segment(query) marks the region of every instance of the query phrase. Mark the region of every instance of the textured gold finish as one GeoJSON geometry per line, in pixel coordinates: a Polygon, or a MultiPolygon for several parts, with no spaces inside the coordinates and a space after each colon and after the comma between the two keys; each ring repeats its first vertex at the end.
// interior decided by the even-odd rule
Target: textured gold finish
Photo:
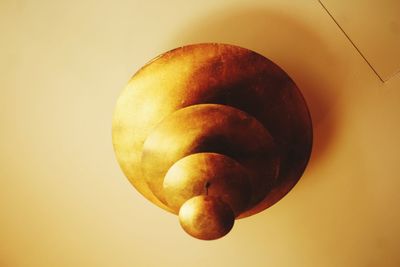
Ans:
{"type": "Polygon", "coordinates": [[[133,76],[117,102],[113,122],[113,143],[117,158],[125,174],[138,191],[159,207],[179,215],[182,226],[190,234],[201,239],[219,238],[229,232],[228,213],[237,218],[249,216],[266,209],[284,196],[295,184],[303,173],[310,155],[312,142],[312,126],[307,107],[297,87],[284,71],[267,59],[247,49],[223,44],[199,44],[179,48],[168,52],[151,61],[133,76]],[[213,230],[194,224],[206,222],[216,226],[213,230]],[[224,219],[218,215],[217,211],[225,212],[224,219]]]}

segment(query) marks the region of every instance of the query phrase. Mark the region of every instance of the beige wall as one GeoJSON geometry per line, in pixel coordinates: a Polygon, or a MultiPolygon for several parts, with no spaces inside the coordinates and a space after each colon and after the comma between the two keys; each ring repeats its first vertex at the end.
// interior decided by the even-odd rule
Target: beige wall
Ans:
{"type": "Polygon", "coordinates": [[[391,267],[400,266],[400,221],[399,208],[400,166],[398,149],[400,145],[400,74],[383,84],[316,1],[265,0],[143,1],[97,1],[1,0],[0,5],[0,123],[0,267],[33,266],[268,266],[282,267],[379,266],[391,267]],[[238,221],[230,234],[222,239],[210,242],[195,240],[181,230],[176,217],[163,211],[142,198],[125,179],[114,157],[111,142],[111,117],[117,97],[130,76],[142,65],[157,54],[183,44],[212,41],[236,44],[260,52],[282,66],[299,85],[309,104],[314,122],[315,144],[311,162],[300,182],[286,198],[261,214],[238,221]]]}

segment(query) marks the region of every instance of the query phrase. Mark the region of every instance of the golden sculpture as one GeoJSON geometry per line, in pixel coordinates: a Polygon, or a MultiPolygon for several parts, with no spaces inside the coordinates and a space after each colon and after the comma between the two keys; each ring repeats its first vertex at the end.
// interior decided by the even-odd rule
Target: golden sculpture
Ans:
{"type": "Polygon", "coordinates": [[[115,110],[112,128],[114,149],[123,172],[140,193],[153,203],[166,210],[179,215],[180,224],[185,231],[196,238],[207,240],[219,238],[228,233],[232,227],[235,219],[250,216],[267,208],[283,197],[296,183],[305,169],[311,152],[312,140],[312,127],[308,109],[300,92],[288,75],[270,60],[250,50],[226,44],[198,44],[183,47],[167,52],[148,63],[133,76],[119,98],[115,110]]]}

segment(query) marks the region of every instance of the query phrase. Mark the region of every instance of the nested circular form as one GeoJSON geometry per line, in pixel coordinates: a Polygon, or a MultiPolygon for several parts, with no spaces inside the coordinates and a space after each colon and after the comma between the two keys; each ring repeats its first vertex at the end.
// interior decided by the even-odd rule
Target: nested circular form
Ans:
{"type": "Polygon", "coordinates": [[[249,114],[262,124],[272,136],[280,158],[279,175],[270,192],[255,206],[240,216],[245,217],[261,211],[275,203],[291,190],[303,173],[310,156],[312,144],[312,128],[310,116],[305,102],[297,86],[283,70],[266,58],[252,51],[232,45],[211,43],[185,46],[166,52],[146,65],[134,75],[118,99],[113,118],[113,143],[118,162],[130,182],[148,199],[157,205],[167,210],[172,211],[152,193],[142,173],[141,162],[144,142],[157,125],[169,115],[180,109],[197,104],[222,104],[238,109],[249,114]]]}

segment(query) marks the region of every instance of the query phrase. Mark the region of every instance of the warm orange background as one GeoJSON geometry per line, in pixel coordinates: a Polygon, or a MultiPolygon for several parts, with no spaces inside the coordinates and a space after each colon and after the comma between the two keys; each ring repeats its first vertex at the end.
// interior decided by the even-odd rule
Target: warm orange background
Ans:
{"type": "Polygon", "coordinates": [[[316,0],[293,1],[289,0],[251,1],[238,0],[172,1],[99,1],[1,0],[0,5],[0,160],[0,267],[55,266],[267,266],[281,267],[380,266],[391,267],[400,266],[400,217],[399,212],[400,164],[398,150],[400,146],[400,74],[382,83],[316,0]],[[221,240],[209,242],[193,239],[181,230],[176,217],[158,208],[141,197],[124,177],[114,157],[111,142],[111,117],[117,97],[132,74],[155,55],[183,44],[214,41],[236,44],[260,52],[284,68],[297,83],[308,101],[314,122],[315,146],[309,167],[297,186],[287,197],[263,213],[238,221],[230,234],[221,240]]]}

